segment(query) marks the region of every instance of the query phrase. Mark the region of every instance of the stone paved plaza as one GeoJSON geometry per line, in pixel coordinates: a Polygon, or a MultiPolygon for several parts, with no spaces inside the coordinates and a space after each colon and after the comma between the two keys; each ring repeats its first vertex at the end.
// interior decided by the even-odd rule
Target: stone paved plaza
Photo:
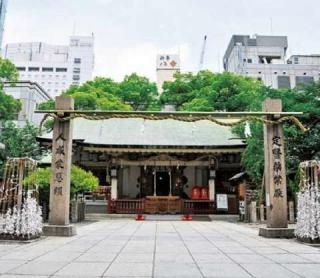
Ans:
{"type": "Polygon", "coordinates": [[[78,235],[71,238],[63,238],[51,237],[27,244],[10,244],[0,243],[0,277],[147,277],[292,277],[320,277],[320,249],[301,244],[294,240],[278,239],[267,239],[257,236],[257,230],[242,225],[220,221],[206,222],[154,221],[138,222],[131,220],[106,220],[78,227],[78,235]]]}

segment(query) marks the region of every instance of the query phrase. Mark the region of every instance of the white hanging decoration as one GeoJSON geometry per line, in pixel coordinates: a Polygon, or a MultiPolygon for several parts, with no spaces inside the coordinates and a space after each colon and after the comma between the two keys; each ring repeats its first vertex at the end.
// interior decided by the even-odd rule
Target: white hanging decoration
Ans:
{"type": "Polygon", "coordinates": [[[320,240],[320,197],[319,180],[319,176],[320,162],[314,161],[307,161],[300,164],[301,178],[300,185],[301,189],[298,195],[297,218],[297,223],[295,231],[295,235],[299,238],[303,240],[320,240]]]}
{"type": "Polygon", "coordinates": [[[0,217],[0,236],[15,238],[22,238],[27,239],[37,237],[41,235],[43,226],[42,219],[42,214],[41,207],[39,206],[34,198],[28,197],[23,204],[21,208],[18,208],[16,205],[12,210],[8,209],[7,213],[2,217],[0,217]]]}

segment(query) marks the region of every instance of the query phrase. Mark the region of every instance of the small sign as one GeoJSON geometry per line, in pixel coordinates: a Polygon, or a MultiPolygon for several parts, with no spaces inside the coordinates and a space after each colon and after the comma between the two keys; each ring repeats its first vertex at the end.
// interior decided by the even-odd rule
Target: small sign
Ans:
{"type": "Polygon", "coordinates": [[[227,194],[218,194],[216,195],[217,199],[217,209],[221,209],[228,210],[228,201],[227,194]]]}

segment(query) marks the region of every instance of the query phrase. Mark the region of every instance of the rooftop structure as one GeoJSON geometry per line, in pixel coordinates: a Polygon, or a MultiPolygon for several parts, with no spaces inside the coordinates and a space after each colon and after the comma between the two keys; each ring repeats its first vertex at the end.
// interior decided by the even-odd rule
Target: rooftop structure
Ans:
{"type": "Polygon", "coordinates": [[[299,87],[306,84],[319,80],[320,68],[320,55],[294,55],[287,59],[288,40],[286,36],[266,36],[256,35],[252,37],[245,35],[233,35],[226,50],[223,60],[225,70],[246,76],[252,77],[262,81],[267,85],[276,88],[282,89],[299,87]]]}
{"type": "Polygon", "coordinates": [[[16,66],[20,75],[20,80],[28,80],[36,82],[44,88],[48,94],[52,97],[59,95],[71,85],[78,85],[92,78],[94,66],[94,36],[70,36],[69,45],[53,45],[41,42],[34,42],[12,43],[6,45],[3,52],[5,58],[10,59],[16,66]]]}

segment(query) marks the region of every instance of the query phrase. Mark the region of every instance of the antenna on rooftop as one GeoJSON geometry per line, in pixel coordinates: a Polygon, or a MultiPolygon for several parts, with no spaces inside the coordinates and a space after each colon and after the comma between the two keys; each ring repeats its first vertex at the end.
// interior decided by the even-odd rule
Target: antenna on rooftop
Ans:
{"type": "Polygon", "coordinates": [[[273,34],[273,20],[271,16],[270,18],[270,32],[272,36],[273,34]]]}

